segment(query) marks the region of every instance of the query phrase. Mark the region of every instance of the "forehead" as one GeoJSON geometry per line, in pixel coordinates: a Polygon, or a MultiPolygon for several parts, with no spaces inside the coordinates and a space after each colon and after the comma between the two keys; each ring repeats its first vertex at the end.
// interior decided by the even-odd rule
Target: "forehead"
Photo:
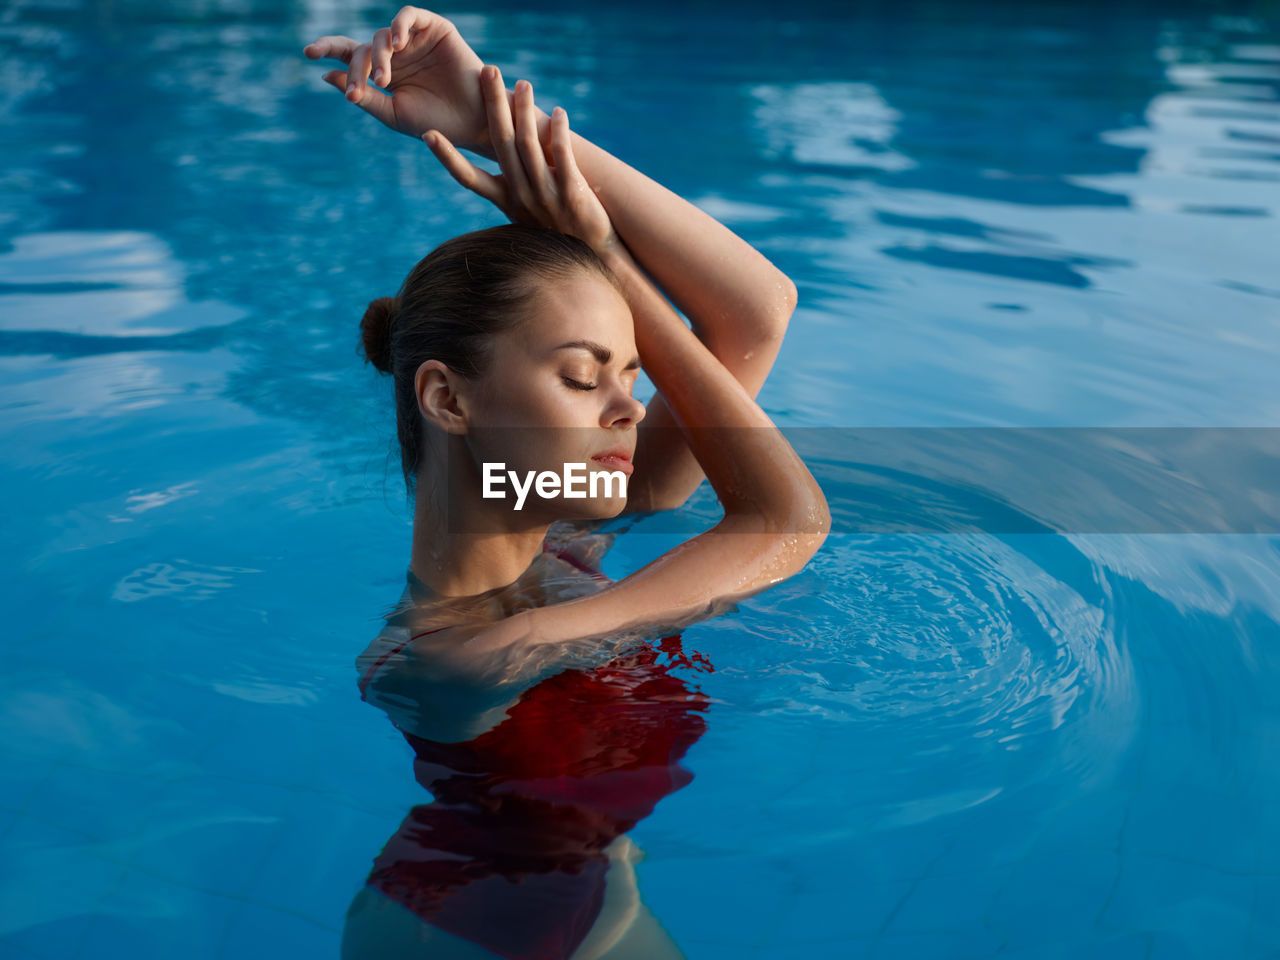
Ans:
{"type": "Polygon", "coordinates": [[[535,347],[549,347],[578,337],[594,339],[617,351],[630,349],[634,354],[634,331],[631,313],[625,301],[615,288],[605,279],[583,271],[575,271],[570,277],[539,280],[531,305],[529,319],[518,328],[526,344],[535,347]]]}

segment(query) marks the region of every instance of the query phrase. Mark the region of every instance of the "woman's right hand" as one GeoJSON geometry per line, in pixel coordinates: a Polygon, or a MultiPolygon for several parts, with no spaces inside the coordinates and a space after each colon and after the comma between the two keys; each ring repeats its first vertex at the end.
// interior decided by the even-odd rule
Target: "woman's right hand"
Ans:
{"type": "Polygon", "coordinates": [[[477,168],[465,158],[439,129],[428,130],[423,139],[447,170],[463,186],[494,203],[511,221],[547,227],[582,239],[600,254],[622,244],[604,207],[577,166],[573,153],[567,113],[557,106],[550,120],[550,165],[540,141],[532,85],[527,81],[518,81],[514,90],[514,118],[499,69],[491,64],[480,69],[480,86],[487,117],[489,137],[503,174],[497,177],[477,168]]]}

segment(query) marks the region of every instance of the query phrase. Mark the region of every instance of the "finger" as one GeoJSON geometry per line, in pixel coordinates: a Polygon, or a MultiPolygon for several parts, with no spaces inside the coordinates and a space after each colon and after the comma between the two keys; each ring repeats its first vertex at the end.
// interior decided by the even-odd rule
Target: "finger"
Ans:
{"type": "Polygon", "coordinates": [[[601,203],[577,164],[577,157],[573,156],[573,135],[568,128],[568,115],[561,105],[552,111],[552,153],[556,162],[556,173],[562,198],[576,210],[583,210],[582,203],[592,207],[601,203]]]}
{"type": "Polygon", "coordinates": [[[375,32],[371,41],[372,53],[372,79],[374,84],[385,87],[389,81],[391,74],[391,32],[389,28],[382,28],[375,32]]]}
{"type": "Polygon", "coordinates": [[[481,83],[488,121],[491,141],[506,182],[508,193],[515,201],[527,208],[533,205],[532,193],[515,141],[514,128],[510,105],[500,71],[496,66],[486,65],[481,71],[481,83]]]}
{"type": "Polygon", "coordinates": [[[572,147],[572,140],[567,113],[562,107],[553,108],[551,120],[551,143],[556,175],[562,196],[569,198],[575,196],[575,191],[587,182],[577,166],[572,147]]]}
{"type": "Polygon", "coordinates": [[[348,100],[358,104],[368,91],[367,82],[370,73],[372,48],[369,44],[362,44],[356,48],[352,55],[348,72],[346,93],[348,100]]]}
{"type": "Polygon", "coordinates": [[[311,59],[331,58],[340,60],[345,63],[349,63],[353,52],[358,46],[357,41],[345,36],[325,36],[319,38],[303,48],[304,55],[311,59]]]}
{"type": "Polygon", "coordinates": [[[394,17],[390,27],[392,52],[399,51],[405,48],[414,35],[422,33],[447,33],[453,26],[450,21],[430,11],[411,6],[404,6],[394,17]]]}
{"type": "MultiPolygon", "coordinates": [[[[366,93],[359,101],[357,105],[384,123],[394,128],[395,115],[390,96],[376,89],[365,86],[366,93]]],[[[325,74],[323,78],[325,82],[330,84],[340,91],[346,92],[347,73],[341,70],[334,70],[325,74]]]]}
{"type": "Polygon", "coordinates": [[[505,212],[508,206],[508,192],[502,180],[476,167],[460,154],[445,136],[438,131],[432,130],[423,135],[423,139],[440,162],[459,184],[468,189],[489,200],[505,212]]]}
{"type": "Polygon", "coordinates": [[[516,143],[533,194],[544,209],[550,209],[554,202],[555,186],[548,168],[542,146],[538,138],[537,121],[532,85],[526,79],[516,83],[514,94],[515,126],[516,143]]]}

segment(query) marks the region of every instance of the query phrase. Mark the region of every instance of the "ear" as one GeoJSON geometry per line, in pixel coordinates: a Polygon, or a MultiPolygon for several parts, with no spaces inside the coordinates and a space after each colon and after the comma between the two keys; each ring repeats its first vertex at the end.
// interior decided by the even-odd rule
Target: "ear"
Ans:
{"type": "Polygon", "coordinates": [[[450,434],[463,435],[468,432],[468,398],[465,379],[439,360],[433,359],[421,364],[415,374],[415,389],[420,415],[450,434]]]}

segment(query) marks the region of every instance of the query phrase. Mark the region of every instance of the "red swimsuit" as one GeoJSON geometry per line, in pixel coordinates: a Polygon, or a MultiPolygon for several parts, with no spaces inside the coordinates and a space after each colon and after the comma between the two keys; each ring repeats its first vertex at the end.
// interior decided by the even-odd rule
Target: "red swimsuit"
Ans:
{"type": "MultiPolygon", "coordinates": [[[[436,800],[413,808],[377,858],[367,882],[426,921],[511,960],[563,960],[572,955],[592,927],[602,906],[610,842],[650,814],[660,799],[691,782],[693,774],[677,763],[706,728],[702,715],[710,701],[669,672],[675,665],[713,670],[703,655],[684,656],[677,635],[631,650],[592,670],[568,669],[547,678],[524,692],[499,725],[465,743],[439,743],[401,731],[416,754],[415,774],[436,800]]],[[[371,667],[360,683],[362,693],[385,656],[371,667]]]]}

